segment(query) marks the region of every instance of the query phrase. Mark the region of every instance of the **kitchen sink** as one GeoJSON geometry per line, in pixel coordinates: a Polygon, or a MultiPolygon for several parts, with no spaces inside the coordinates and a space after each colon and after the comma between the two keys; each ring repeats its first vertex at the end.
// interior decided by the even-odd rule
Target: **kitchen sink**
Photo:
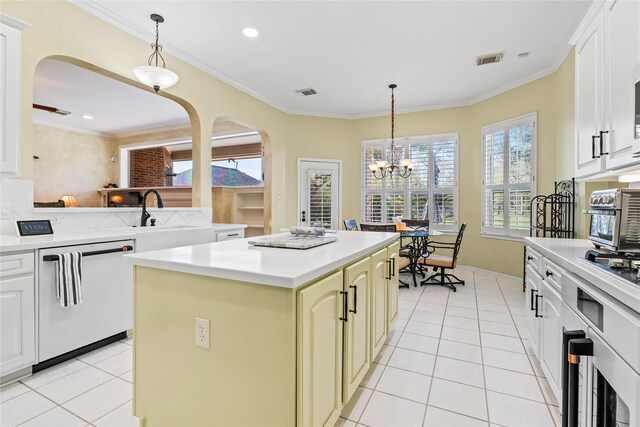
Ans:
{"type": "Polygon", "coordinates": [[[127,230],[131,231],[135,234],[136,244],[136,252],[140,252],[207,243],[211,243],[216,241],[216,234],[214,228],[208,225],[192,225],[182,224],[180,225],[164,225],[141,227],[128,227],[127,230]]]}

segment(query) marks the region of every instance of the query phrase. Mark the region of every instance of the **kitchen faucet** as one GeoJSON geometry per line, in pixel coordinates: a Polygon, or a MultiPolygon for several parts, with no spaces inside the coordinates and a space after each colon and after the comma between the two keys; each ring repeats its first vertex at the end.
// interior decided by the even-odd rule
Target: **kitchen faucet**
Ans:
{"type": "MultiPolygon", "coordinates": [[[[157,190],[153,189],[149,189],[144,193],[143,198],[143,202],[141,220],[140,227],[147,227],[147,220],[152,216],[148,212],[146,208],[146,200],[149,193],[154,193],[157,198],[157,208],[163,208],[163,203],[160,195],[157,190]]],[[[152,225],[154,225],[153,223],[152,221],[152,225]]]]}

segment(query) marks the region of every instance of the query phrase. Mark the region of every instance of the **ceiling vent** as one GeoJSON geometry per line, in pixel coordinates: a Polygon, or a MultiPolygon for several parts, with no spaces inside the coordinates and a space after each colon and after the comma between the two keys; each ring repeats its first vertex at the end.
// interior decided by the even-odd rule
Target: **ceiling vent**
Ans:
{"type": "Polygon", "coordinates": [[[477,65],[479,66],[488,64],[501,62],[503,58],[504,54],[504,52],[499,52],[501,53],[496,53],[479,56],[476,59],[477,65]]]}
{"type": "Polygon", "coordinates": [[[294,91],[301,94],[305,96],[308,96],[317,94],[317,92],[315,89],[311,88],[304,88],[306,89],[301,89],[294,91]]]}

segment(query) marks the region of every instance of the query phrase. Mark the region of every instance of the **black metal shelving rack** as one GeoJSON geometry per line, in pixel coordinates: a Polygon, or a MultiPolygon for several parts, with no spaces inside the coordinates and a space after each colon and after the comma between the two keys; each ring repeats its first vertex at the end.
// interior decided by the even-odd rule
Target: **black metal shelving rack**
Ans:
{"type": "MultiPolygon", "coordinates": [[[[529,237],[535,237],[564,238],[575,238],[575,200],[576,196],[575,185],[575,178],[554,183],[554,193],[549,195],[539,195],[531,199],[530,204],[530,226],[529,237]]],[[[523,272],[523,290],[525,290],[526,284],[526,246],[523,257],[524,261],[523,272]]]]}

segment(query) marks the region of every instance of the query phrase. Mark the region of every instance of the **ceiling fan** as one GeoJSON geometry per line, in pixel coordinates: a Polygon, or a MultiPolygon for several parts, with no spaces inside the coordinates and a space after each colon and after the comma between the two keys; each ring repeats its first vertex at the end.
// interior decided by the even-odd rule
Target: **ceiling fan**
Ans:
{"type": "Polygon", "coordinates": [[[32,105],[34,109],[37,109],[45,111],[52,113],[61,115],[65,116],[71,114],[71,112],[63,110],[57,108],[34,103],[32,105]]]}

